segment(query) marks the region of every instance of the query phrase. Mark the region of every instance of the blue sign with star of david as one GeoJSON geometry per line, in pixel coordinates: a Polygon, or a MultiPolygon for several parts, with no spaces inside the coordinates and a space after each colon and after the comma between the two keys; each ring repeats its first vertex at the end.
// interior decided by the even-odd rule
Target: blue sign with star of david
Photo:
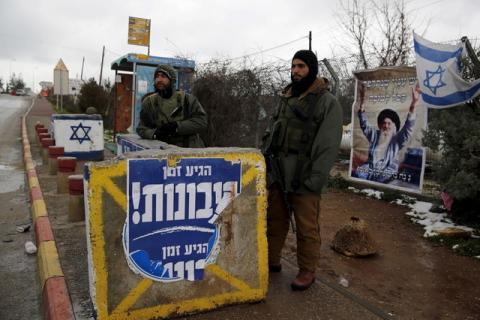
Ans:
{"type": "Polygon", "coordinates": [[[241,163],[227,161],[220,158],[184,158],[177,162],[175,167],[169,167],[165,159],[128,159],[127,194],[128,210],[123,232],[123,243],[127,260],[131,268],[136,272],[153,280],[167,282],[185,279],[191,281],[203,279],[204,267],[215,260],[218,250],[218,242],[220,234],[219,226],[215,223],[221,212],[241,191],[241,163]]]}
{"type": "Polygon", "coordinates": [[[70,137],[70,141],[77,141],[81,144],[85,141],[91,141],[91,140],[88,134],[91,130],[91,126],[84,126],[81,121],[78,125],[70,126],[72,130],[72,134],[70,137]]]}

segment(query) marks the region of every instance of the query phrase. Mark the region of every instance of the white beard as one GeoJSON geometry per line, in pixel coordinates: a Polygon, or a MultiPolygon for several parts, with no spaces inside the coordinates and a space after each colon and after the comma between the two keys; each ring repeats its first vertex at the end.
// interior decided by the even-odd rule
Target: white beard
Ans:
{"type": "Polygon", "coordinates": [[[381,132],[378,139],[378,143],[375,149],[374,154],[374,160],[377,161],[385,159],[387,149],[394,134],[397,133],[393,129],[390,133],[386,132],[381,132]]]}

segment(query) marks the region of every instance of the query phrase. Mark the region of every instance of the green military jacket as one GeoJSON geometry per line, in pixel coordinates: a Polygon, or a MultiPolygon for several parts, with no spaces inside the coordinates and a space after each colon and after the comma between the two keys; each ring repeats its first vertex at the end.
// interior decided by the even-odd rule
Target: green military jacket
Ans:
{"type": "Polygon", "coordinates": [[[161,97],[158,93],[152,94],[148,96],[143,100],[139,124],[136,130],[140,137],[144,139],[152,139],[156,129],[169,122],[175,121],[178,124],[177,133],[166,139],[164,142],[182,147],[199,148],[206,146],[199,135],[207,130],[207,115],[196,97],[181,91],[175,91],[170,98],[166,99],[161,97]]]}
{"type": "Polygon", "coordinates": [[[324,81],[317,78],[307,91],[298,97],[292,97],[288,86],[284,92],[270,127],[266,131],[262,148],[263,153],[275,161],[275,167],[279,170],[273,170],[269,164],[269,183],[278,182],[287,191],[301,194],[310,193],[321,194],[322,189],[326,184],[330,171],[336,159],[342,136],[342,109],[336,98],[327,90],[324,81]]]}

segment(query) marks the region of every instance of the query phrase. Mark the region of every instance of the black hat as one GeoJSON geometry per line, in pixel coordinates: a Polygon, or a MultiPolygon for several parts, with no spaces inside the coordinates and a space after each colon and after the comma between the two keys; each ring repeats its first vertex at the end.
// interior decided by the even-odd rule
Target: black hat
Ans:
{"type": "Polygon", "coordinates": [[[399,131],[400,125],[400,120],[398,114],[394,110],[390,109],[383,109],[379,114],[377,120],[377,124],[379,128],[381,124],[385,118],[389,118],[395,124],[397,132],[399,131]]]}
{"type": "Polygon", "coordinates": [[[292,61],[295,59],[299,59],[305,62],[309,69],[309,75],[312,75],[316,77],[318,73],[318,60],[315,54],[310,50],[300,50],[295,53],[295,54],[292,59],[292,61]]]}

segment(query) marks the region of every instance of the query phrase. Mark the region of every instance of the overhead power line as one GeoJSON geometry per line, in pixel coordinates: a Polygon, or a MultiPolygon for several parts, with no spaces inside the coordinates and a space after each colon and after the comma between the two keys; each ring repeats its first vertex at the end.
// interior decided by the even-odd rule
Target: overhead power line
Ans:
{"type": "Polygon", "coordinates": [[[273,47],[255,52],[241,56],[235,57],[236,58],[224,59],[227,61],[231,61],[245,58],[256,55],[264,53],[270,51],[286,46],[304,39],[308,39],[308,35],[290,41],[273,47]]]}

